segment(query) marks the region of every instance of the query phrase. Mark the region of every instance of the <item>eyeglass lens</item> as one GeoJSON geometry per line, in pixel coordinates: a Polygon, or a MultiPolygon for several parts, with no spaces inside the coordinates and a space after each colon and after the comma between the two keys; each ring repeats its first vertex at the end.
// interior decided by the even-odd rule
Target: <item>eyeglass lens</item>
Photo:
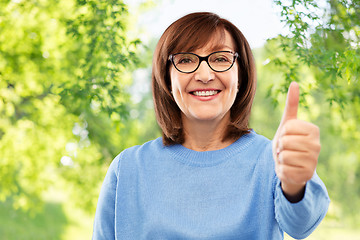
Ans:
{"type": "MultiPolygon", "coordinates": [[[[173,54],[173,63],[178,70],[185,73],[192,72],[196,70],[200,64],[200,60],[198,56],[192,53],[181,53],[177,54],[173,54]]],[[[211,54],[207,57],[207,62],[211,68],[215,71],[220,71],[218,72],[225,71],[229,69],[230,69],[234,61],[234,54],[230,52],[215,52],[211,54]]]]}

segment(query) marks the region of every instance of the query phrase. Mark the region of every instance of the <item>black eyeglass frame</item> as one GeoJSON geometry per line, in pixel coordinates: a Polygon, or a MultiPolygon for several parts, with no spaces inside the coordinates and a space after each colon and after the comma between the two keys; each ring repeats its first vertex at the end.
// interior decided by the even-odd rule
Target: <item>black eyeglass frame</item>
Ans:
{"type": "Polygon", "coordinates": [[[204,61],[205,61],[210,68],[211,69],[216,72],[224,72],[229,70],[234,64],[236,60],[239,56],[237,52],[227,51],[217,51],[212,53],[211,53],[208,55],[203,57],[198,55],[194,53],[188,52],[183,52],[172,54],[169,57],[169,61],[171,61],[173,65],[179,72],[184,73],[192,73],[196,71],[199,67],[203,60],[204,61]],[[218,71],[216,70],[211,67],[208,60],[211,55],[217,53],[222,53],[220,52],[225,52],[233,54],[233,61],[231,65],[226,70],[218,71]],[[190,54],[194,55],[198,57],[199,61],[198,65],[193,71],[189,72],[182,71],[177,68],[174,62],[174,56],[178,55],[181,54],[190,54]]]}

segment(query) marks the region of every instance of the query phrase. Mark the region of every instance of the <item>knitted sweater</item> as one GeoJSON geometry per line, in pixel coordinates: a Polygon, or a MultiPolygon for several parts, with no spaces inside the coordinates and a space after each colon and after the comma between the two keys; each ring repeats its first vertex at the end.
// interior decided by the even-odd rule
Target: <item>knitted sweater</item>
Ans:
{"type": "Polygon", "coordinates": [[[174,239],[210,239],[214,240],[283,239],[283,230],[295,238],[305,238],[312,232],[325,216],[330,201],[325,186],[315,172],[311,180],[307,182],[303,199],[297,203],[290,203],[285,197],[281,189],[280,182],[275,173],[270,140],[251,131],[229,146],[221,150],[199,152],[188,149],[180,145],[164,146],[160,137],[141,146],[135,146],[125,150],[116,157],[110,166],[102,186],[94,221],[93,239],[130,239],[134,240],[151,239],[157,240],[174,239]]]}

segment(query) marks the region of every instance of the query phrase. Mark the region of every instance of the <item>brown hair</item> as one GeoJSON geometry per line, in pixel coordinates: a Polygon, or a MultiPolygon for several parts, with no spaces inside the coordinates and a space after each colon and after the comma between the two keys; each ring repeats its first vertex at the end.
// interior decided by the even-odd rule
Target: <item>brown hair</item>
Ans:
{"type": "Polygon", "coordinates": [[[231,138],[236,139],[249,132],[248,122],[256,87],[256,73],[254,59],[249,44],[239,29],[229,21],[220,17],[214,13],[204,12],[198,12],[189,14],[179,19],[173,23],[165,30],[158,43],[154,52],[152,74],[152,87],[154,104],[156,117],[163,134],[163,141],[164,145],[171,145],[177,143],[181,144],[185,141],[184,136],[181,115],[181,111],[178,107],[171,93],[171,81],[169,73],[170,66],[169,55],[181,51],[185,51],[189,52],[200,48],[206,45],[212,35],[219,31],[223,32],[228,31],[234,40],[235,46],[235,50],[239,55],[237,62],[239,69],[239,78],[238,82],[239,90],[234,103],[230,110],[231,121],[226,132],[223,140],[231,138]]]}

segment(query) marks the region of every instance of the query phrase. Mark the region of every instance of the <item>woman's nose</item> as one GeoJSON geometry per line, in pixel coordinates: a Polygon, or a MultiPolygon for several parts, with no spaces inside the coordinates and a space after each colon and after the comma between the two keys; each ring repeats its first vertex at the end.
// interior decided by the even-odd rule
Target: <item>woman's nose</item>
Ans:
{"type": "Polygon", "coordinates": [[[206,61],[202,61],[199,67],[195,72],[195,79],[203,82],[204,83],[208,83],[208,82],[213,80],[214,78],[214,73],[212,69],[209,66],[206,61]]]}

